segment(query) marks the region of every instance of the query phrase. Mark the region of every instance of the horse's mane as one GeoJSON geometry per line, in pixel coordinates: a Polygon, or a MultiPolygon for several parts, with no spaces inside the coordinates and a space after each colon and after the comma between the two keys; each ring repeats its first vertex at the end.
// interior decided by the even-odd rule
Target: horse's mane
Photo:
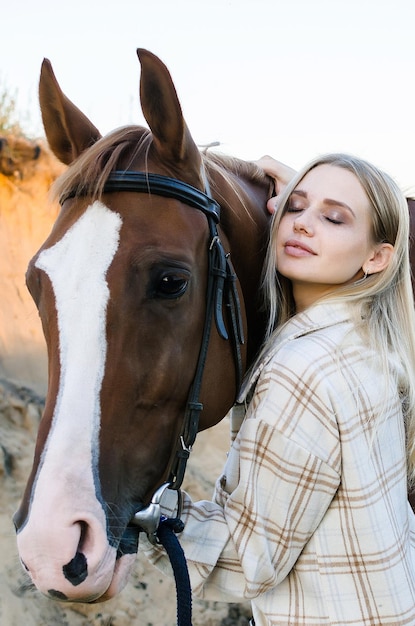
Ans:
{"type": "MultiPolygon", "coordinates": [[[[69,195],[76,197],[88,195],[94,200],[101,197],[105,183],[111,171],[118,169],[127,170],[139,155],[147,155],[152,141],[152,134],[150,130],[140,126],[126,126],[115,130],[103,137],[77,158],[56,181],[52,188],[53,198],[61,198],[69,195]]],[[[223,177],[240,199],[240,194],[235,183],[235,178],[242,177],[257,183],[270,186],[270,180],[255,163],[241,160],[227,155],[210,152],[200,152],[209,179],[213,180],[215,173],[223,177]]]]}
{"type": "Polygon", "coordinates": [[[235,212],[235,207],[238,205],[242,206],[251,219],[254,219],[249,208],[250,201],[247,195],[247,190],[243,183],[244,180],[264,187],[268,189],[268,198],[274,193],[274,184],[271,178],[266,175],[264,171],[253,162],[246,161],[227,155],[210,152],[202,154],[205,166],[212,189],[215,191],[214,195],[220,204],[227,204],[232,212],[235,212]],[[225,183],[225,185],[216,185],[214,179],[219,176],[225,183]],[[225,197],[224,193],[227,186],[231,191],[231,196],[225,197]],[[238,202],[232,200],[233,195],[237,198],[238,202]]]}
{"type": "Polygon", "coordinates": [[[253,162],[242,160],[232,156],[210,152],[204,152],[203,156],[206,166],[215,169],[219,168],[223,174],[223,170],[229,171],[239,177],[243,177],[258,183],[261,184],[269,184],[269,179],[261,168],[260,168],[253,162]]]}

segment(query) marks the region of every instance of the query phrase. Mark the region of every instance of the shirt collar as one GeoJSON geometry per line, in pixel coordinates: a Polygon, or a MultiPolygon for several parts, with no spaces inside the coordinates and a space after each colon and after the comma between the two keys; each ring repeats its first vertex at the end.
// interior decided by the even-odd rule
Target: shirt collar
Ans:
{"type": "Polygon", "coordinates": [[[270,340],[271,345],[269,349],[259,361],[258,360],[243,384],[237,399],[237,403],[241,403],[245,401],[248,394],[257,381],[263,369],[269,362],[284,343],[313,332],[338,324],[351,320],[351,309],[349,304],[344,302],[326,302],[318,303],[295,315],[286,322],[273,336],[270,340]]]}

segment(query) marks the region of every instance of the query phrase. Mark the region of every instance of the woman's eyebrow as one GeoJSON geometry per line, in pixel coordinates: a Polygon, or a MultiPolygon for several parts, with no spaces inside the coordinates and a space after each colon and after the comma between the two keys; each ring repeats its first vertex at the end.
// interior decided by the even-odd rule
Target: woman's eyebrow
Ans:
{"type": "MultiPolygon", "coordinates": [[[[323,203],[328,205],[331,206],[335,206],[342,207],[349,211],[354,217],[356,215],[355,214],[351,207],[346,203],[342,202],[341,201],[329,198],[324,198],[323,203]]],[[[306,199],[308,195],[306,191],[300,189],[296,189],[291,193],[291,197],[293,195],[297,195],[306,199]]]]}
{"type": "Polygon", "coordinates": [[[326,198],[322,201],[326,204],[330,206],[338,206],[344,208],[350,212],[354,217],[356,215],[355,214],[351,207],[346,203],[334,199],[326,198]]]}

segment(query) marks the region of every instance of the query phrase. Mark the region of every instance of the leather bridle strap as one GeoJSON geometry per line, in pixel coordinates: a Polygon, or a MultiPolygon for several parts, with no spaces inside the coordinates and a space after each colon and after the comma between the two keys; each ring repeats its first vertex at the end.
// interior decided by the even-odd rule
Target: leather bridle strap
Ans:
{"type": "Polygon", "coordinates": [[[214,199],[205,193],[190,185],[184,182],[174,178],[156,174],[136,171],[112,171],[104,185],[103,192],[123,192],[121,191],[142,192],[163,196],[179,200],[192,207],[201,210],[217,224],[220,220],[220,207],[214,199]]]}
{"type": "Polygon", "coordinates": [[[208,264],[208,275],[205,319],[201,345],[194,378],[189,393],[181,432],[168,479],[170,488],[180,490],[191,449],[197,435],[200,415],[203,408],[199,398],[208,349],[212,324],[214,318],[219,335],[226,340],[231,339],[234,356],[237,389],[241,383],[243,368],[241,349],[244,339],[239,299],[236,284],[236,275],[232,267],[229,256],[225,254],[216,226],[220,221],[220,206],[211,196],[207,180],[205,180],[206,193],[178,179],[157,174],[135,171],[112,171],[104,184],[103,192],[142,192],[176,199],[203,212],[207,218],[209,229],[208,264]],[[229,314],[229,335],[225,325],[223,313],[224,305],[229,314]]]}
{"type": "MultiPolygon", "coordinates": [[[[231,265],[229,255],[225,254],[217,229],[220,218],[220,205],[211,197],[207,180],[205,180],[206,193],[177,179],[156,174],[134,171],[112,171],[104,184],[103,193],[120,192],[142,192],[176,199],[203,212],[207,218],[209,230],[208,261],[208,273],[204,327],[194,379],[190,388],[181,432],[174,458],[172,462],[168,481],[157,490],[150,505],[136,513],[130,521],[146,533],[151,543],[162,542],[171,560],[176,581],[178,614],[178,626],[191,626],[191,594],[190,583],[184,554],[173,534],[181,531],[182,526],[167,530],[165,525],[180,522],[181,506],[181,494],[180,490],[190,452],[198,431],[199,419],[203,406],[200,400],[200,394],[204,369],[206,362],[212,324],[214,318],[219,336],[228,341],[229,335],[223,317],[224,305],[229,314],[228,322],[234,355],[236,385],[239,390],[243,370],[241,346],[244,342],[243,328],[236,282],[236,275],[231,265]],[[166,488],[176,490],[178,497],[178,506],[177,519],[160,521],[160,500],[166,488]]],[[[60,199],[62,205],[66,199],[76,196],[76,192],[70,192],[60,199]]]]}

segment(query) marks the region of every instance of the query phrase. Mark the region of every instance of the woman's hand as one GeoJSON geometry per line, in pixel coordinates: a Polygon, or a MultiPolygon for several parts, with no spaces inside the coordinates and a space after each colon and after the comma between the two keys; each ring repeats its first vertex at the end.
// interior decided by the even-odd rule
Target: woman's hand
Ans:
{"type": "Polygon", "coordinates": [[[296,170],[278,161],[270,156],[266,155],[254,162],[260,167],[271,177],[274,179],[276,195],[278,195],[296,173],[296,170]]]}
{"type": "MultiPolygon", "coordinates": [[[[267,175],[274,179],[275,194],[278,196],[291,179],[296,173],[294,169],[282,163],[267,155],[265,155],[255,162],[258,166],[264,170],[267,175]]],[[[274,213],[276,209],[276,197],[274,196],[267,201],[267,208],[270,214],[274,213]]]]}

